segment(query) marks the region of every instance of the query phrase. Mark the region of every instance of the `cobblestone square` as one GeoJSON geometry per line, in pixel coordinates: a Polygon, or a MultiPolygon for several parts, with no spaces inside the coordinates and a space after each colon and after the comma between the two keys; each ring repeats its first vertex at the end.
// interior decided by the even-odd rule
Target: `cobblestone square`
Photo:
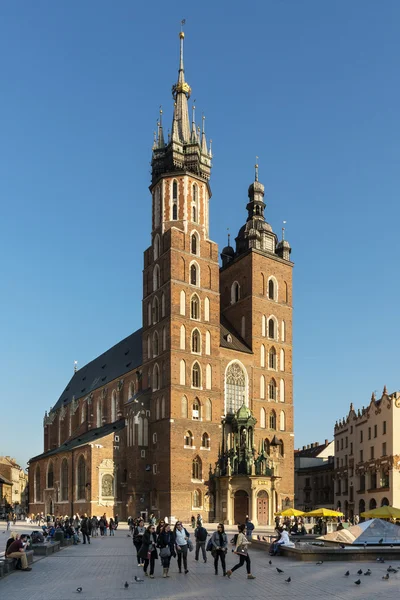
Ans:
{"type": "MultiPolygon", "coordinates": [[[[175,559],[171,561],[170,578],[163,580],[161,563],[157,560],[154,580],[143,577],[143,570],[137,567],[132,541],[125,526],[121,526],[114,537],[94,537],[90,545],[70,546],[49,557],[36,560],[30,573],[15,572],[0,580],[0,598],[8,598],[15,594],[30,600],[72,600],[78,597],[82,600],[107,600],[132,599],[203,600],[214,598],[230,600],[249,597],[255,600],[264,600],[268,597],[318,600],[341,599],[376,600],[380,595],[387,600],[398,599],[400,576],[391,574],[389,581],[381,580],[389,564],[378,565],[374,563],[325,563],[320,566],[291,561],[282,557],[272,558],[273,566],[268,565],[270,558],[263,550],[251,550],[252,572],[257,578],[253,581],[247,580],[244,567],[233,574],[231,579],[215,576],[212,562],[194,561],[194,552],[188,555],[189,571],[187,575],[179,574],[175,559]],[[369,567],[373,574],[368,577],[356,573],[360,568],[365,572],[369,567]],[[134,583],[134,575],[144,579],[143,583],[134,583]],[[283,574],[277,573],[276,566],[283,570],[283,574]],[[129,582],[129,588],[124,589],[125,580],[129,582]],[[359,587],[353,582],[361,578],[359,587]],[[75,590],[79,587],[83,588],[81,594],[75,590]],[[343,576],[350,569],[350,577],[343,576]],[[290,583],[284,582],[288,577],[292,578],[290,583]]],[[[228,551],[227,562],[228,569],[236,563],[236,557],[228,551]]],[[[5,540],[7,536],[0,535],[5,540]]]]}

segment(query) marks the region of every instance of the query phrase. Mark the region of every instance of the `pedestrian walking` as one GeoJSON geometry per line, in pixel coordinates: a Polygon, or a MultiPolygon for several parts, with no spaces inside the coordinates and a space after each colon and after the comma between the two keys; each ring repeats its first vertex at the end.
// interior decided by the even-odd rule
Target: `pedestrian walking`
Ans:
{"type": "Polygon", "coordinates": [[[10,530],[11,522],[10,516],[11,515],[7,514],[7,527],[6,529],[7,531],[10,530]]]}
{"type": "Polygon", "coordinates": [[[200,549],[201,549],[203,560],[205,564],[207,561],[207,557],[205,547],[208,534],[207,530],[201,525],[198,525],[195,530],[194,535],[196,543],[195,550],[195,560],[198,562],[200,549]]]}
{"type": "Polygon", "coordinates": [[[81,515],[81,529],[83,540],[83,544],[86,544],[86,539],[89,545],[90,543],[91,523],[91,522],[88,518],[86,513],[83,515],[81,515]]]}
{"type": "Polygon", "coordinates": [[[98,520],[96,516],[93,516],[91,519],[92,533],[92,537],[98,536],[98,532],[99,524],[98,520]]]}
{"type": "Polygon", "coordinates": [[[160,549],[160,555],[161,561],[163,568],[163,578],[169,577],[168,572],[169,572],[171,557],[176,557],[176,554],[174,544],[174,535],[168,523],[166,523],[160,532],[157,541],[157,545],[160,549]]]}
{"type": "Polygon", "coordinates": [[[150,578],[154,579],[154,571],[155,561],[158,557],[157,548],[156,550],[157,542],[157,538],[155,530],[155,525],[150,524],[143,535],[141,547],[139,551],[139,556],[144,559],[143,569],[146,576],[150,575],[150,578]],[[150,574],[146,573],[150,564],[150,574]]]}
{"type": "Polygon", "coordinates": [[[140,548],[141,550],[143,536],[146,530],[143,519],[140,519],[137,524],[133,531],[133,543],[136,549],[137,557],[137,562],[139,567],[143,566],[143,562],[139,554],[140,548]]]}
{"type": "Polygon", "coordinates": [[[212,548],[211,552],[214,559],[214,563],[215,575],[218,575],[218,566],[219,560],[221,563],[222,570],[223,572],[223,576],[226,576],[226,555],[228,547],[228,541],[227,536],[224,529],[224,524],[219,523],[216,531],[212,535],[211,540],[212,548]]]}
{"type": "Polygon", "coordinates": [[[175,546],[177,554],[177,558],[179,573],[183,572],[182,571],[182,558],[183,560],[184,573],[186,574],[189,572],[187,565],[188,543],[190,539],[190,535],[183,525],[181,521],[177,521],[174,528],[174,538],[175,546]]]}
{"type": "Polygon", "coordinates": [[[226,574],[230,578],[233,572],[240,568],[246,563],[247,579],[256,579],[251,573],[251,563],[250,558],[248,554],[248,546],[251,542],[248,541],[244,533],[245,529],[245,524],[239,524],[238,529],[239,533],[236,541],[236,545],[234,551],[240,558],[239,563],[236,564],[232,569],[228,570],[226,574]]]}
{"type": "Polygon", "coordinates": [[[109,535],[112,536],[110,535],[114,536],[114,532],[116,527],[115,526],[114,518],[110,517],[109,524],[109,535]]]}
{"type": "Polygon", "coordinates": [[[160,534],[165,524],[165,521],[162,519],[161,518],[156,527],[156,531],[157,537],[160,534]]]}
{"type": "Polygon", "coordinates": [[[254,525],[249,517],[247,515],[245,523],[246,529],[246,536],[250,541],[252,538],[253,531],[254,529],[254,525]]]}

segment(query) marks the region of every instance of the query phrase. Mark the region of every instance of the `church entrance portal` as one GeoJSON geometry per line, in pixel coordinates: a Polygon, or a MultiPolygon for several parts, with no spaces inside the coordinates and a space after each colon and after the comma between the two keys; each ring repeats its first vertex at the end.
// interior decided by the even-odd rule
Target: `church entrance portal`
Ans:
{"type": "Polygon", "coordinates": [[[257,517],[258,525],[269,525],[269,500],[267,492],[263,490],[258,493],[257,498],[257,517]]]}
{"type": "Polygon", "coordinates": [[[239,490],[235,493],[234,500],[234,520],[236,524],[244,523],[245,519],[248,514],[249,506],[249,498],[247,493],[243,490],[239,490]]]}

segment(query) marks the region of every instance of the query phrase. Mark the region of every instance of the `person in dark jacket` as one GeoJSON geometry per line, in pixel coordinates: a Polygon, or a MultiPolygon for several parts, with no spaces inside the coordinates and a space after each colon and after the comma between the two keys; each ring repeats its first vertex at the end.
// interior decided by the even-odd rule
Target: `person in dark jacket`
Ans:
{"type": "Polygon", "coordinates": [[[86,538],[88,542],[89,545],[90,543],[91,526],[91,522],[88,518],[86,512],[81,518],[81,530],[83,538],[83,544],[86,544],[86,538]]]}
{"type": "Polygon", "coordinates": [[[207,530],[201,525],[198,525],[195,530],[194,534],[196,542],[195,553],[195,560],[198,562],[200,549],[201,549],[204,563],[208,562],[207,561],[205,546],[208,534],[207,530]]]}
{"type": "Polygon", "coordinates": [[[154,578],[154,569],[155,561],[158,557],[157,549],[156,548],[157,542],[157,538],[155,530],[155,525],[149,525],[144,534],[142,540],[142,545],[139,551],[139,555],[144,561],[144,574],[148,576],[147,570],[150,563],[150,578],[154,578]]]}
{"type": "Polygon", "coordinates": [[[220,558],[221,565],[223,570],[223,576],[226,576],[226,556],[228,544],[228,540],[224,530],[224,524],[219,523],[216,532],[214,532],[211,538],[212,550],[212,554],[214,558],[214,563],[215,575],[218,575],[218,563],[220,558]]]}
{"type": "Polygon", "coordinates": [[[171,557],[176,557],[176,554],[174,544],[174,537],[173,533],[170,528],[170,524],[166,523],[160,532],[158,537],[157,544],[160,549],[160,555],[161,561],[163,568],[163,578],[169,577],[168,573],[170,565],[171,557]]]}

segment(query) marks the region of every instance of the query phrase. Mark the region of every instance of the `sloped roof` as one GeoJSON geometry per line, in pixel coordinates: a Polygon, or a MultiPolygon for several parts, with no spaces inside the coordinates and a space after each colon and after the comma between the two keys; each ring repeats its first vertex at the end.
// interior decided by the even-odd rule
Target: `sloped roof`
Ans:
{"type": "Polygon", "coordinates": [[[9,485],[13,485],[11,481],[10,481],[2,475],[0,475],[0,483],[6,484],[9,485]]]}
{"type": "Polygon", "coordinates": [[[225,317],[221,315],[220,324],[220,346],[226,348],[238,351],[252,354],[252,350],[248,346],[225,317]],[[231,341],[229,341],[229,336],[230,336],[231,341]]]}
{"type": "Polygon", "coordinates": [[[78,399],[86,396],[91,392],[98,388],[102,387],[111,381],[142,365],[142,329],[139,329],[121,341],[77,371],[72,377],[53,409],[56,410],[69,404],[73,398],[78,399]]]}
{"type": "Polygon", "coordinates": [[[325,451],[326,446],[325,444],[321,444],[319,445],[310,447],[303,450],[295,450],[294,453],[295,453],[295,457],[309,457],[316,458],[324,449],[325,451]]]}
{"type": "Polygon", "coordinates": [[[63,452],[70,451],[78,447],[97,441],[113,432],[119,431],[125,427],[125,420],[124,418],[112,423],[109,423],[103,426],[84,433],[66,442],[59,447],[36,456],[30,459],[30,462],[57,454],[63,452]]]}
{"type": "Polygon", "coordinates": [[[348,545],[371,545],[400,544],[400,526],[381,519],[371,519],[342,530],[333,532],[316,539],[332,542],[341,543],[348,545]]]}

